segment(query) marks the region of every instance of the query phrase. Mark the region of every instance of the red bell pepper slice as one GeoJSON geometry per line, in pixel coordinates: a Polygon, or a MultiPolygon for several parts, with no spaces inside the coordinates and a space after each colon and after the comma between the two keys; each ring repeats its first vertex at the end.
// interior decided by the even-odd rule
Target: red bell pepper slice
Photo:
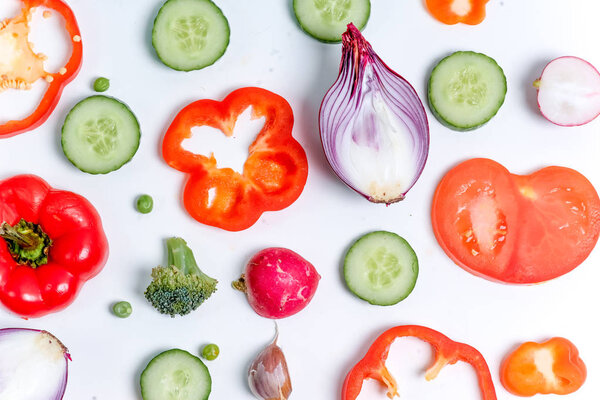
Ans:
{"type": "Polygon", "coordinates": [[[452,25],[459,23],[462,23],[470,25],[476,25],[480,23],[484,20],[486,15],[485,8],[488,0],[426,0],[426,4],[427,8],[434,18],[445,24],[452,25]]]}
{"type": "Polygon", "coordinates": [[[579,352],[573,343],[564,338],[556,337],[542,343],[528,342],[521,345],[504,360],[501,369],[501,382],[506,389],[513,394],[520,396],[532,396],[536,394],[557,394],[562,395],[572,393],[579,389],[585,381],[587,373],[586,366],[579,356],[579,352]]]}
{"type": "Polygon", "coordinates": [[[51,188],[45,181],[35,175],[20,175],[0,182],[0,269],[0,302],[13,312],[24,317],[38,317],[61,310],[72,303],[83,284],[101,271],[108,257],[108,245],[99,215],[91,204],[83,197],[74,193],[51,188]]]}
{"type": "Polygon", "coordinates": [[[6,43],[13,41],[18,51],[15,55],[15,60],[19,60],[19,57],[27,57],[25,65],[17,67],[15,71],[6,71],[0,70],[0,92],[4,89],[10,88],[19,89],[27,89],[36,79],[45,78],[48,83],[48,87],[36,109],[32,114],[22,120],[12,120],[0,125],[0,138],[7,138],[36,128],[45,122],[51,114],[58,103],[64,87],[75,78],[81,67],[82,61],[82,44],[80,31],[73,13],[69,6],[61,0],[22,0],[24,8],[21,14],[15,18],[0,22],[0,36],[6,35],[6,43]],[[72,41],[72,52],[67,64],[56,73],[48,73],[43,70],[43,57],[34,53],[28,40],[29,29],[28,25],[32,9],[39,6],[45,7],[59,13],[65,19],[65,29],[72,41]],[[32,70],[37,72],[31,74],[32,70]]]}
{"type": "Polygon", "coordinates": [[[402,337],[416,337],[430,344],[435,349],[435,357],[434,362],[424,375],[428,381],[435,379],[443,367],[461,361],[471,364],[476,371],[483,400],[497,400],[496,393],[488,366],[482,354],[471,346],[453,341],[444,335],[427,327],[411,325],[393,327],[380,335],[371,346],[362,360],[353,367],[346,377],[342,391],[342,400],[354,400],[359,396],[364,379],[374,379],[388,388],[388,398],[399,396],[397,384],[385,365],[390,347],[395,339],[402,337]]]}
{"type": "Polygon", "coordinates": [[[164,160],[172,167],[189,175],[183,194],[184,206],[190,215],[201,223],[232,231],[240,231],[252,226],[265,211],[274,211],[288,207],[299,197],[307,180],[308,168],[306,155],[301,145],[292,137],[293,117],[292,109],[285,99],[280,96],[261,88],[246,87],[232,92],[221,102],[210,100],[199,100],[189,105],[179,112],[165,134],[162,147],[164,160]],[[192,136],[192,127],[205,125],[219,129],[227,136],[232,136],[237,117],[250,106],[252,107],[253,118],[265,117],[265,124],[249,148],[249,155],[241,175],[230,168],[218,168],[214,155],[208,157],[190,152],[182,148],[183,140],[192,136]]]}

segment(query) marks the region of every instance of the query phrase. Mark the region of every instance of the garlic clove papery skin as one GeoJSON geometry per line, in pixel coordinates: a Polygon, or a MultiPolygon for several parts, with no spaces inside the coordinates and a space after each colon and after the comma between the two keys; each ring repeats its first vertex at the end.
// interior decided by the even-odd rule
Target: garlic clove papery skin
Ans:
{"type": "Polygon", "coordinates": [[[252,363],[248,372],[248,380],[251,391],[258,399],[265,400],[287,400],[292,392],[291,382],[285,357],[280,347],[276,345],[277,338],[264,349],[256,358],[252,363]]]}

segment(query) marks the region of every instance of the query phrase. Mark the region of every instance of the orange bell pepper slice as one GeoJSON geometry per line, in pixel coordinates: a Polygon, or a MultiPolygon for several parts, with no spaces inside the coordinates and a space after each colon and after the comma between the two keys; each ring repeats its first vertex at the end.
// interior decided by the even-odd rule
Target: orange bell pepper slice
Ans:
{"type": "Polygon", "coordinates": [[[306,183],[308,171],[307,157],[301,145],[292,137],[293,117],[292,109],[286,100],[280,96],[261,88],[247,87],[232,92],[221,102],[207,99],[194,102],[180,111],[166,132],[163,141],[163,157],[169,166],[189,175],[183,197],[184,205],[189,214],[199,222],[231,231],[239,231],[251,227],[265,211],[280,210],[289,206],[299,197],[306,183]],[[241,174],[229,168],[217,168],[217,161],[213,155],[208,157],[182,149],[182,141],[192,136],[192,127],[205,125],[219,129],[227,136],[232,136],[237,117],[251,105],[253,118],[265,117],[265,124],[249,148],[249,154],[241,174]]]}
{"type": "Polygon", "coordinates": [[[476,25],[482,22],[486,17],[485,7],[488,0],[426,0],[426,4],[427,8],[433,17],[445,24],[452,25],[459,23],[462,23],[470,25],[476,25]]]}
{"type": "Polygon", "coordinates": [[[582,386],[586,378],[587,373],[586,366],[579,356],[578,350],[573,343],[564,338],[556,337],[542,343],[528,342],[521,345],[504,360],[501,369],[501,382],[506,389],[513,394],[520,396],[532,396],[536,394],[557,394],[562,395],[574,392],[582,386]]]}

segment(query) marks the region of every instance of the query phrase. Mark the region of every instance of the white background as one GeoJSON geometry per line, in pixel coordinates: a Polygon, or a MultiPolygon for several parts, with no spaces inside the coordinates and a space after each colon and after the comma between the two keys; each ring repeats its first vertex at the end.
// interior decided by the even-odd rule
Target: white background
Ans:
{"type": "MultiPolygon", "coordinates": [[[[495,58],[504,69],[508,82],[507,100],[496,117],[483,128],[464,134],[445,129],[430,114],[431,150],[425,171],[404,202],[387,207],[371,204],[343,185],[332,173],[321,150],[316,116],[323,95],[336,78],[342,46],[322,44],[305,35],[297,26],[287,0],[218,0],[231,25],[231,42],[222,60],[204,70],[188,73],[172,71],[157,60],[150,44],[151,24],[163,0],[69,0],[81,27],[85,54],[82,72],[67,88],[53,116],[38,130],[0,141],[0,180],[19,173],[36,173],[54,186],[84,194],[100,212],[110,244],[110,258],[103,272],[84,287],[74,304],[60,313],[26,321],[1,310],[0,327],[44,328],[59,337],[72,351],[66,400],[140,400],[138,381],[142,368],[159,351],[178,346],[197,354],[204,343],[217,342],[223,354],[215,361],[207,363],[213,378],[212,399],[251,399],[245,380],[248,363],[273,336],[273,323],[254,314],[242,294],[229,288],[251,255],[266,246],[285,246],[298,252],[314,264],[322,277],[316,296],[303,312],[279,322],[281,345],[287,357],[294,386],[293,399],[337,399],[344,376],[378,334],[389,327],[406,323],[426,325],[479,349],[488,360],[500,400],[512,398],[498,382],[500,360],[520,342],[564,335],[576,344],[588,368],[588,382],[568,399],[589,400],[600,396],[600,345],[598,341],[600,254],[598,248],[578,269],[552,282],[530,287],[505,286],[474,277],[453,264],[437,245],[428,220],[432,195],[438,181],[456,163],[475,156],[495,159],[514,172],[526,174],[549,164],[574,167],[600,188],[600,120],[579,128],[558,128],[539,116],[531,83],[549,60],[562,55],[578,55],[600,67],[598,45],[600,4],[590,0],[491,0],[487,18],[480,26],[444,26],[429,16],[419,0],[373,0],[372,15],[364,34],[385,62],[411,82],[424,100],[427,77],[437,61],[455,50],[476,50],[495,58]],[[292,105],[296,119],[294,134],[307,151],[310,171],[303,195],[288,209],[264,215],[254,227],[234,234],[202,225],[187,216],[179,199],[184,176],[166,165],[159,154],[160,139],[176,112],[191,101],[204,98],[220,99],[238,87],[258,85],[284,96],[292,105]],[[106,176],[85,175],[67,161],[60,148],[60,128],[67,110],[92,92],[89,86],[98,75],[111,78],[110,94],[126,102],[138,116],[143,131],[140,149],[131,163],[106,176]],[[347,290],[340,275],[341,260],[350,243],[365,232],[381,229],[397,232],[411,243],[420,258],[420,275],[413,295],[396,306],[381,308],[360,301],[347,290]],[[142,298],[152,267],[165,262],[164,238],[177,234],[188,241],[204,271],[220,280],[219,291],[192,315],[173,319],[159,314],[142,298]],[[156,209],[149,215],[138,214],[132,205],[140,192],[153,195],[156,209]],[[124,299],[132,302],[134,314],[124,321],[115,317],[108,311],[113,302],[124,299]]],[[[393,348],[389,363],[399,367],[400,390],[403,399],[478,399],[478,391],[469,366],[447,367],[436,381],[425,383],[422,373],[429,347],[411,340],[393,348]]],[[[0,121],[22,111],[6,105],[0,108],[0,121]]]]}

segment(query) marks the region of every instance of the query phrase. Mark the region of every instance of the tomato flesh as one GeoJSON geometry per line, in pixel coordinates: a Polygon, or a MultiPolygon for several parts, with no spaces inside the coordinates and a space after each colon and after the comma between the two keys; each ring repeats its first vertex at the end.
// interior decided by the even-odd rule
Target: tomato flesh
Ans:
{"type": "Polygon", "coordinates": [[[562,167],[548,167],[524,176],[512,174],[500,164],[488,159],[473,159],[462,163],[451,170],[441,181],[434,196],[432,211],[432,223],[437,240],[452,260],[465,269],[477,275],[493,280],[509,283],[534,283],[546,281],[565,274],[581,264],[593,249],[600,233],[600,200],[593,186],[583,175],[571,169],[562,167]]]}

